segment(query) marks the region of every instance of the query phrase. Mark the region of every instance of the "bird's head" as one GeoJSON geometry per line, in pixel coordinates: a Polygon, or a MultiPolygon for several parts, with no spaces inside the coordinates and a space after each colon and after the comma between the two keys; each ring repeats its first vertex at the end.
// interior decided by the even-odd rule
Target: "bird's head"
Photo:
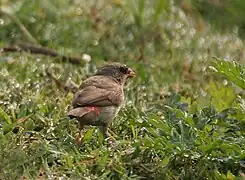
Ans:
{"type": "Polygon", "coordinates": [[[136,74],[132,69],[123,64],[117,63],[111,63],[113,64],[108,64],[98,69],[97,73],[94,75],[98,75],[109,76],[113,78],[118,82],[121,84],[124,84],[128,78],[131,78],[135,76],[136,74]]]}

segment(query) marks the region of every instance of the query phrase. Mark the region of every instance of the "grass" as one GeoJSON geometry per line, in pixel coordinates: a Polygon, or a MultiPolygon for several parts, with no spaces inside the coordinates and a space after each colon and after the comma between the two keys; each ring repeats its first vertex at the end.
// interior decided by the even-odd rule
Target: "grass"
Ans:
{"type": "Polygon", "coordinates": [[[13,1],[4,0],[1,10],[1,20],[0,43],[2,47],[14,42],[36,42],[66,55],[91,55],[91,61],[86,61],[80,66],[61,61],[61,59],[27,53],[0,53],[0,179],[164,179],[244,179],[245,142],[244,69],[244,41],[234,27],[225,33],[213,30],[212,25],[185,14],[183,7],[171,1],[94,1],[85,1],[81,2],[60,0],[60,1],[13,1]],[[123,62],[137,71],[137,77],[129,83],[125,90],[127,100],[124,107],[110,126],[116,140],[114,144],[105,143],[95,127],[84,131],[85,140],[84,145],[79,148],[74,145],[74,136],[77,131],[76,122],[69,120],[66,116],[67,107],[71,104],[72,93],[68,93],[58,87],[46,76],[45,69],[47,68],[61,81],[71,80],[79,84],[89,75],[93,74],[98,66],[112,61],[123,62]],[[28,33],[19,28],[24,25],[28,33]],[[220,57],[213,60],[213,56],[220,57]]]}

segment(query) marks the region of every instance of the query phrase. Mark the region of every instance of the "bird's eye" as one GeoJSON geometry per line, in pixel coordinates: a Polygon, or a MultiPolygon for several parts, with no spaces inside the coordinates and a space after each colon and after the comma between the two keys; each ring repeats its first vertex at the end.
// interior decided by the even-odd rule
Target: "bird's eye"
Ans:
{"type": "Polygon", "coordinates": [[[126,65],[120,67],[120,72],[123,72],[121,73],[126,74],[128,71],[128,67],[127,69],[126,65]]]}

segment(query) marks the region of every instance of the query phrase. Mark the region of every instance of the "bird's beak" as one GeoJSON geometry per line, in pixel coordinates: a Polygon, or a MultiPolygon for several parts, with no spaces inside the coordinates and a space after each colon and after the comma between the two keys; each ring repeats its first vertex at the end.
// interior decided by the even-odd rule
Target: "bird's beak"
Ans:
{"type": "Polygon", "coordinates": [[[128,68],[128,73],[127,71],[128,77],[129,78],[131,78],[136,76],[136,74],[132,69],[128,68]]]}

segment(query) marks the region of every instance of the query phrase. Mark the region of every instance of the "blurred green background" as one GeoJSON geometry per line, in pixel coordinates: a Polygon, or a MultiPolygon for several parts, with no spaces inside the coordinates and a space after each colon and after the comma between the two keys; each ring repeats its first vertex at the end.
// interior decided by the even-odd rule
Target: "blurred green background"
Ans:
{"type": "Polygon", "coordinates": [[[245,1],[237,0],[125,0],[1,0],[0,21],[0,91],[0,179],[198,179],[245,179],[245,110],[244,91],[245,87],[244,74],[245,1]],[[137,77],[128,84],[125,90],[127,98],[125,105],[110,127],[117,141],[112,144],[103,141],[96,128],[87,129],[84,133],[84,144],[77,148],[74,143],[74,136],[77,131],[76,122],[69,120],[65,115],[73,94],[65,91],[48,78],[45,72],[46,68],[62,82],[74,82],[79,84],[88,76],[94,73],[97,67],[109,62],[123,62],[137,71],[137,77]],[[20,43],[48,47],[63,55],[81,57],[81,64],[73,64],[58,57],[52,57],[24,52],[5,52],[3,48],[20,43]]]}

